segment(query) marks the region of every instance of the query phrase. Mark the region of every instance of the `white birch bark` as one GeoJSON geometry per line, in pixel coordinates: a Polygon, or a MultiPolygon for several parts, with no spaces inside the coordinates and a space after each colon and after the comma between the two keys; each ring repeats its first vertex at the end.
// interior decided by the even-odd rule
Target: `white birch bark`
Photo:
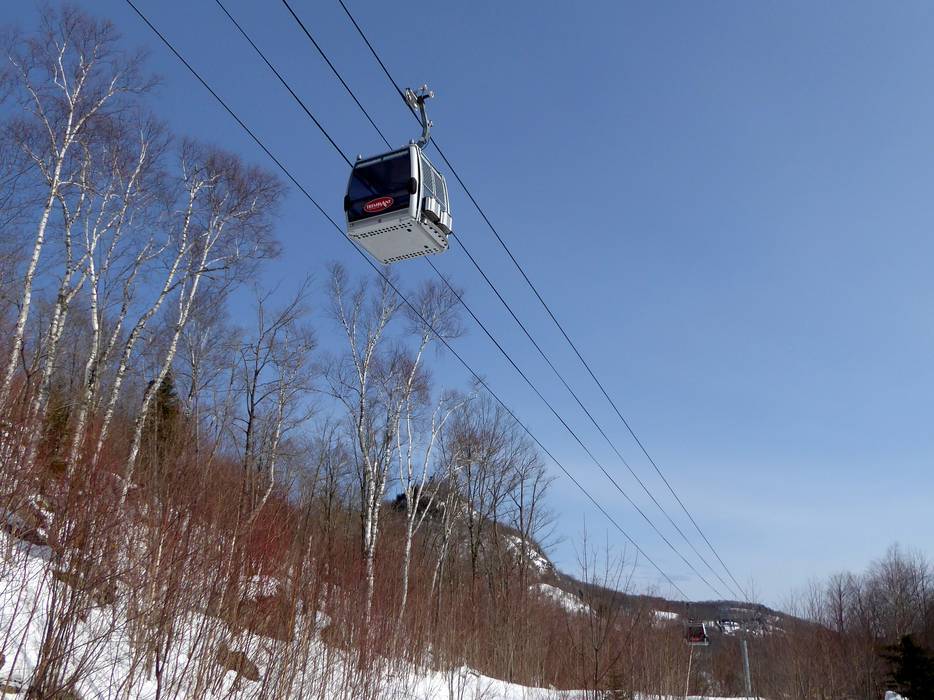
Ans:
{"type": "Polygon", "coordinates": [[[429,484],[434,447],[448,419],[464,402],[453,403],[442,399],[433,411],[424,446],[420,446],[410,398],[406,403],[404,421],[405,445],[402,444],[401,429],[398,448],[399,476],[406,499],[406,524],[402,568],[402,594],[397,619],[397,632],[401,627],[407,608],[412,549],[414,537],[432,510],[443,484],[441,479],[435,479],[429,484]]]}
{"type": "Polygon", "coordinates": [[[90,123],[105,107],[123,94],[145,90],[147,86],[136,74],[138,59],[122,59],[116,54],[114,31],[105,23],[96,23],[68,8],[60,13],[45,8],[42,21],[51,29],[44,35],[49,44],[40,51],[25,49],[22,54],[8,57],[16,72],[18,87],[25,97],[23,106],[28,109],[47,142],[40,151],[34,150],[25,136],[20,146],[40,172],[46,186],[41,209],[19,296],[19,309],[8,354],[0,374],[0,405],[7,405],[24,341],[25,331],[31,310],[38,266],[47,241],[48,228],[54,204],[68,185],[65,170],[72,149],[90,123]],[[52,76],[47,83],[35,83],[34,72],[52,76]]]}
{"type": "MultiPolygon", "coordinates": [[[[107,353],[102,354],[102,315],[100,289],[103,280],[109,274],[130,217],[130,208],[136,205],[140,177],[150,161],[148,140],[144,137],[140,141],[138,152],[133,169],[127,178],[116,211],[108,218],[103,215],[123,177],[119,167],[115,161],[110,186],[100,204],[100,215],[93,226],[85,226],[86,273],[89,283],[89,318],[91,337],[87,356],[82,372],[81,393],[78,399],[76,415],[66,463],[69,476],[73,474],[80,451],[85,442],[89,417],[98,393],[102,361],[106,361],[107,353]],[[96,252],[107,235],[111,237],[99,265],[96,252]]],[[[132,289],[143,262],[147,257],[150,245],[146,241],[135,255],[125,275],[123,303],[119,312],[111,340],[116,342],[128,309],[132,289]]]]}
{"type": "Polygon", "coordinates": [[[345,332],[349,342],[350,377],[343,373],[331,378],[332,394],[343,403],[354,426],[354,452],[359,464],[361,496],[361,523],[365,586],[365,620],[370,621],[375,583],[375,564],[381,508],[391,468],[399,448],[399,436],[403,413],[417,391],[427,392],[427,379],[422,369],[423,354],[439,332],[452,338],[459,330],[452,313],[453,299],[430,287],[423,288],[419,296],[418,312],[410,320],[415,327],[416,345],[411,351],[386,349],[386,329],[402,306],[388,280],[383,278],[372,298],[364,285],[349,295],[345,289],[346,275],[340,267],[332,270],[332,297],[335,315],[345,332]]]}
{"type": "MultiPolygon", "coordinates": [[[[133,480],[146,424],[156,394],[169,372],[177,354],[180,340],[199,297],[199,292],[208,274],[236,278],[242,264],[268,254],[270,247],[267,236],[268,223],[282,190],[277,180],[261,171],[247,168],[233,155],[187,142],[182,149],[181,166],[184,177],[187,201],[182,238],[178,249],[184,261],[184,269],[180,272],[177,301],[168,340],[158,371],[145,390],[134,420],[132,441],[124,470],[119,504],[124,505],[133,480]]],[[[166,296],[170,288],[168,281],[164,289],[166,296]]],[[[182,263],[180,259],[174,270],[182,263]]]]}
{"type": "MultiPolygon", "coordinates": [[[[160,289],[150,304],[137,319],[123,343],[114,378],[104,410],[102,421],[91,463],[97,466],[114,416],[115,411],[136,345],[146,329],[148,324],[178,285],[179,270],[189,251],[190,243],[192,219],[200,187],[192,186],[189,190],[186,206],[174,253],[160,289]]],[[[121,309],[120,322],[111,338],[116,343],[120,327],[127,312],[129,290],[124,290],[124,304],[121,309]]]]}

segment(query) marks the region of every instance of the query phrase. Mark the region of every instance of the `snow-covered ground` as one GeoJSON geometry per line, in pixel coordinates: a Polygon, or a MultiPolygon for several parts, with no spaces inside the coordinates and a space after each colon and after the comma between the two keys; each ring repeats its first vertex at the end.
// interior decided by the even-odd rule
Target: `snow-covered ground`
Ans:
{"type": "MultiPolygon", "coordinates": [[[[22,696],[11,690],[25,688],[34,672],[46,625],[52,589],[47,547],[26,544],[0,532],[0,647],[3,657],[0,667],[0,687],[5,697],[22,696]]],[[[192,612],[178,633],[177,642],[166,652],[164,682],[160,696],[200,700],[265,700],[282,697],[259,682],[238,678],[237,672],[217,670],[217,681],[206,687],[189,687],[198,674],[190,672],[211,656],[199,642],[207,629],[216,632],[209,639],[227,638],[230,651],[241,652],[255,664],[261,678],[283,660],[283,642],[274,647],[265,637],[231,633],[219,619],[192,612]]],[[[132,648],[126,624],[127,610],[118,603],[112,606],[104,605],[87,610],[77,628],[69,665],[72,671],[81,668],[75,688],[82,700],[151,700],[158,696],[156,679],[132,664],[132,648]]],[[[581,692],[525,687],[484,676],[465,666],[443,671],[389,663],[374,682],[370,677],[367,697],[409,700],[570,700],[581,697],[581,692]]],[[[320,614],[310,622],[312,641],[298,658],[304,659],[303,677],[308,679],[304,690],[290,698],[318,698],[322,700],[349,700],[357,697],[352,680],[357,670],[345,654],[321,642],[320,634],[328,619],[320,614]]],[[[583,602],[552,585],[539,584],[539,590],[560,605],[576,612],[590,611],[583,602]]],[[[268,579],[250,581],[251,589],[265,594],[275,587],[268,579]]]]}
{"type": "MultiPolygon", "coordinates": [[[[47,619],[52,589],[47,559],[49,548],[28,545],[0,532],[0,550],[6,554],[0,566],[0,644],[4,657],[0,673],[0,686],[25,689],[34,672],[47,619]]],[[[77,629],[74,658],[68,659],[72,670],[82,667],[75,688],[83,700],[122,698],[149,700],[157,696],[156,680],[131,667],[131,642],[124,623],[127,611],[118,605],[89,609],[77,629]]],[[[445,672],[408,666],[380,673],[378,697],[423,700],[570,700],[580,693],[525,687],[490,678],[463,666],[445,672]]],[[[162,696],[210,700],[225,698],[268,700],[271,694],[258,683],[237,678],[235,671],[228,671],[213,688],[186,688],[186,669],[198,666],[196,631],[226,625],[220,620],[193,612],[165,661],[166,677],[176,678],[173,688],[162,688],[162,696]]],[[[354,697],[347,681],[356,671],[343,654],[322,643],[316,629],[303,673],[310,679],[302,698],[344,699],[354,697]]],[[[274,661],[265,637],[229,635],[229,648],[243,653],[257,665],[260,675],[274,661]]],[[[255,580],[250,585],[263,593],[272,587],[268,580],[255,580]]],[[[320,615],[315,626],[322,626],[320,615]]]]}

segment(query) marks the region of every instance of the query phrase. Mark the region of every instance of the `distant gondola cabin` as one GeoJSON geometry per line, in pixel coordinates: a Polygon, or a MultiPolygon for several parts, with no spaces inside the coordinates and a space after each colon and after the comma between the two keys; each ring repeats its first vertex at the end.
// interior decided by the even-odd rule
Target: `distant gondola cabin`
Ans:
{"type": "Polygon", "coordinates": [[[686,632],[686,640],[689,645],[694,646],[705,646],[709,645],[709,638],[707,634],[705,625],[701,623],[691,623],[687,625],[686,632]]]}

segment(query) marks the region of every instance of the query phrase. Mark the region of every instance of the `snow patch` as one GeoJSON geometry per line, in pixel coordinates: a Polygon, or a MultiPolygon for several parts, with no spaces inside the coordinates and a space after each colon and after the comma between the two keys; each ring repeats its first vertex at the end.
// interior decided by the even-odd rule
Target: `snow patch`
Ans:
{"type": "Polygon", "coordinates": [[[587,614],[591,612],[591,608],[581,600],[569,593],[552,585],[545,583],[540,583],[530,587],[562,608],[566,611],[575,614],[587,614]]]}
{"type": "Polygon", "coordinates": [[[735,621],[729,620],[723,620],[716,623],[719,628],[723,633],[723,634],[732,636],[739,632],[742,628],[741,624],[735,621]]]}
{"type": "Polygon", "coordinates": [[[543,554],[532,544],[517,535],[508,534],[504,538],[506,546],[518,556],[525,554],[530,565],[538,574],[542,575],[549,572],[553,572],[554,568],[549,559],[543,554]]]}
{"type": "Polygon", "coordinates": [[[245,587],[244,597],[248,599],[252,599],[277,596],[280,592],[281,585],[278,579],[268,576],[254,576],[247,580],[245,587]]]}

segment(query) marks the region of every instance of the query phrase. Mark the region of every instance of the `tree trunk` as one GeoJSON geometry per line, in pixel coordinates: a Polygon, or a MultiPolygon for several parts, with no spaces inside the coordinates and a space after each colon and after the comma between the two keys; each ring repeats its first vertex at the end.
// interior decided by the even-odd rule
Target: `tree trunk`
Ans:
{"type": "Polygon", "coordinates": [[[23,345],[25,330],[30,311],[34,279],[45,240],[46,231],[49,219],[58,191],[64,157],[68,142],[66,141],[61,150],[57,155],[57,160],[47,196],[39,222],[35,241],[25,275],[19,313],[13,335],[13,341],[0,389],[0,406],[7,405],[15,371],[23,345]]]}

